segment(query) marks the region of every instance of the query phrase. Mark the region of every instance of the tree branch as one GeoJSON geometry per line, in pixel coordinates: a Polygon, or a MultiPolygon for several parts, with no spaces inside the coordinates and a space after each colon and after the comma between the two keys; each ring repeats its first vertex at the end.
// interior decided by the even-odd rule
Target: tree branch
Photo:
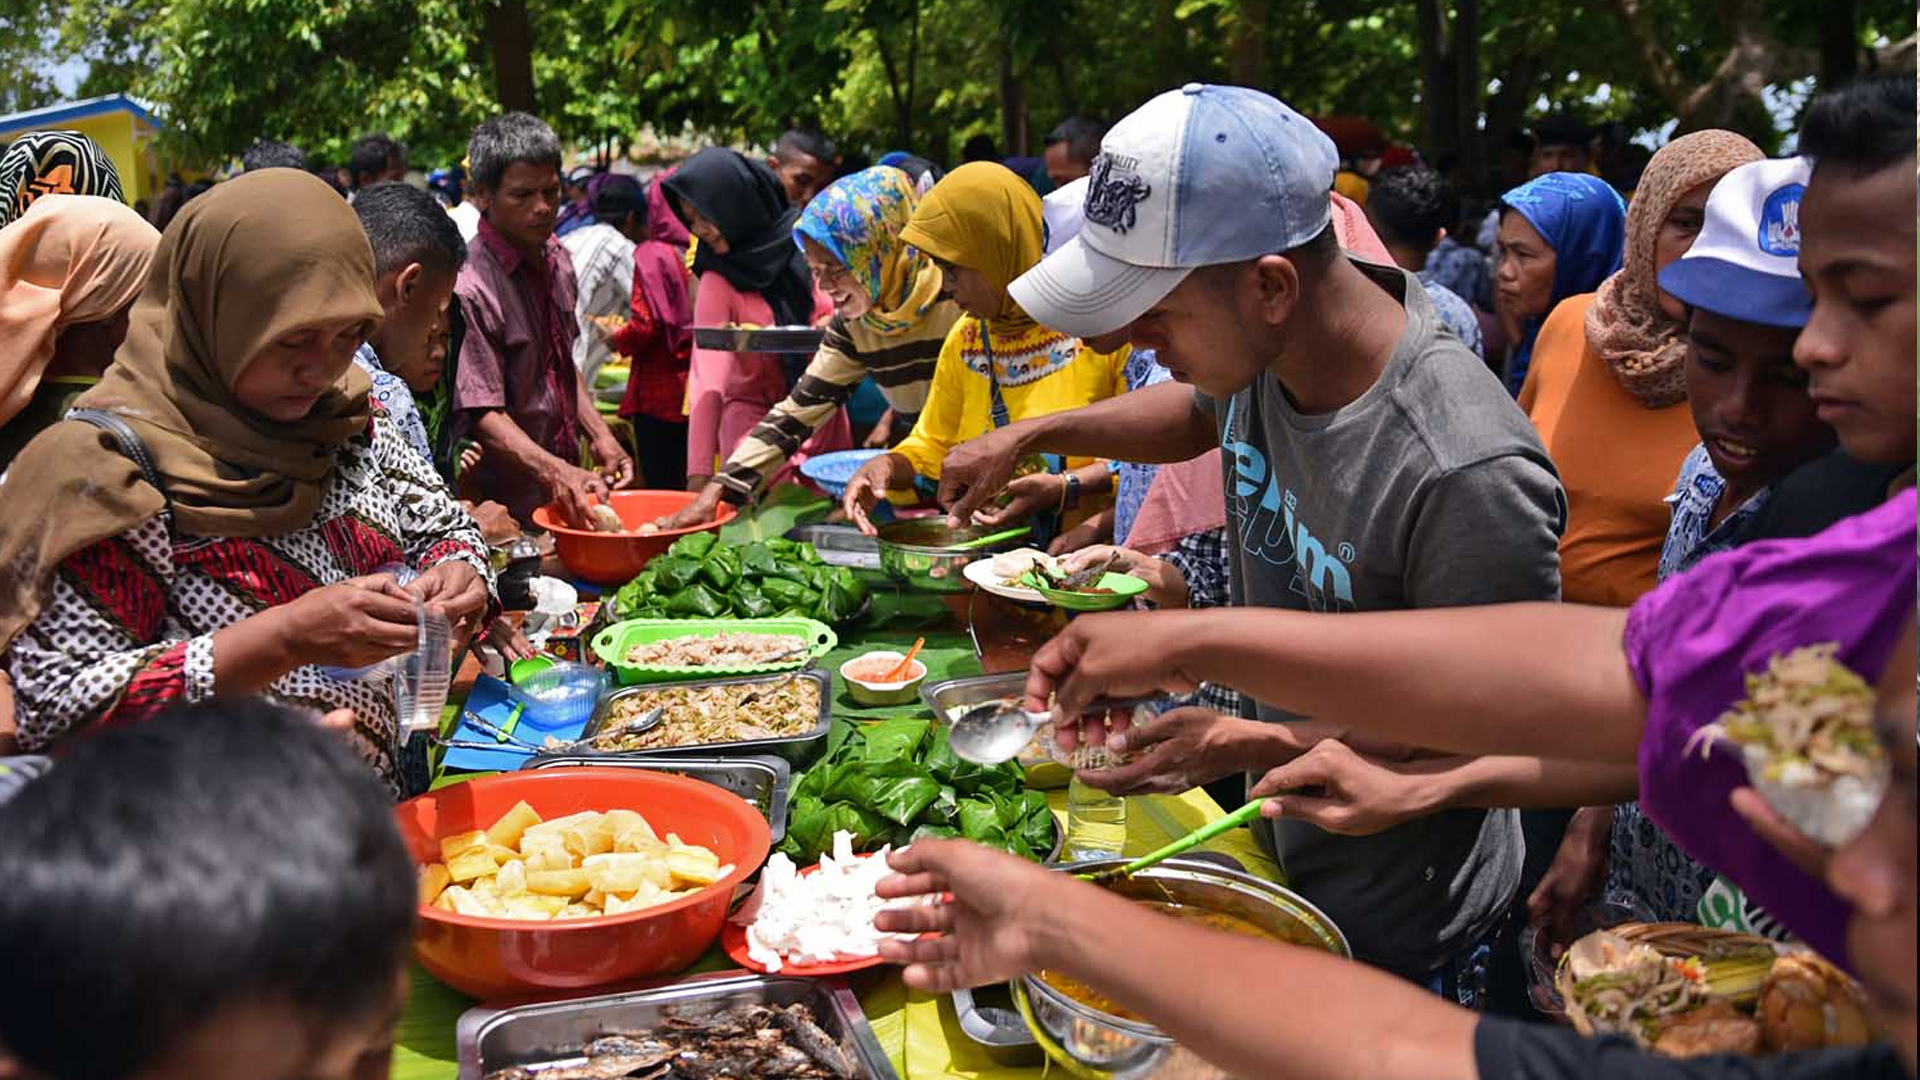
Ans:
{"type": "Polygon", "coordinates": [[[1681,71],[1677,62],[1664,44],[1662,36],[1642,0],[1610,0],[1612,8],[1625,26],[1647,70],[1649,83],[1665,104],[1678,114],[1682,112],[1694,88],[1681,71]]]}

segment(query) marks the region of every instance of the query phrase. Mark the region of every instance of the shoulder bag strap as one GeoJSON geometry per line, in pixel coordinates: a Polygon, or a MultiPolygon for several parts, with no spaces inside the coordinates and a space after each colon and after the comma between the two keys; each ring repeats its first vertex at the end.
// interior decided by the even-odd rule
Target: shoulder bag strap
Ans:
{"type": "Polygon", "coordinates": [[[134,462],[140,469],[146,481],[160,493],[167,511],[171,513],[171,499],[154,462],[151,452],[137,433],[119,417],[105,411],[91,408],[75,408],[69,410],[64,418],[89,424],[105,431],[115,439],[122,454],[134,462]]]}

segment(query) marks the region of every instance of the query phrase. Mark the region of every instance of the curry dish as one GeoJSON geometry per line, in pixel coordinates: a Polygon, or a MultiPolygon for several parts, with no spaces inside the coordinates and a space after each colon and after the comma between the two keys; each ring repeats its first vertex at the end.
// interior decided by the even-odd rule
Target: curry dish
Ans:
{"type": "MultiPolygon", "coordinates": [[[[1284,933],[1276,933],[1236,916],[1199,907],[1158,901],[1137,901],[1162,914],[1214,930],[1325,950],[1327,944],[1309,927],[1301,923],[1291,923],[1284,933]]],[[[1083,983],[1057,972],[1044,970],[1038,973],[1039,980],[1055,991],[1082,1005],[1113,1017],[1137,1023],[1146,1023],[1142,1017],[1083,983]]]]}

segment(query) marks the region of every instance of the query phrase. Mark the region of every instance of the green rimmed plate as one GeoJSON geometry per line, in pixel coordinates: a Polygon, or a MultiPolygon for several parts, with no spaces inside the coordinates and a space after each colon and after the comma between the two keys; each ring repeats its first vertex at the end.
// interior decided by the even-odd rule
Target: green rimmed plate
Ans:
{"type": "Polygon", "coordinates": [[[1097,582],[1097,587],[1108,591],[1100,593],[1079,592],[1058,589],[1049,585],[1035,573],[1030,571],[1021,577],[1022,583],[1036,590],[1052,605],[1068,610],[1088,612],[1113,610],[1125,606],[1147,590],[1148,584],[1142,579],[1123,574],[1107,573],[1097,582]]]}

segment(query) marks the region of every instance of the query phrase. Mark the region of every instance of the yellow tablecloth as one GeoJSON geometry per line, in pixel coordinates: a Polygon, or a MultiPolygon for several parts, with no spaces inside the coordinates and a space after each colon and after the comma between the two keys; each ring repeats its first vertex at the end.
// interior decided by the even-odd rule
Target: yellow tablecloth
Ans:
{"type": "MultiPolygon", "coordinates": [[[[1026,1080],[1044,1075],[1041,1068],[1008,1068],[995,1065],[959,1029],[949,999],[908,990],[891,968],[854,976],[854,988],[877,1038],[903,1080],[927,1080],[950,1077],[965,1080],[1026,1080]]],[[[391,1077],[395,1080],[453,1080],[457,1075],[454,1023],[471,1002],[414,967],[409,1002],[402,1017],[391,1077]]],[[[1126,854],[1143,855],[1225,814],[1205,792],[1197,789],[1180,796],[1147,796],[1128,799],[1126,854]]],[[[1278,867],[1260,850],[1247,829],[1235,829],[1201,847],[1233,856],[1253,874],[1278,881],[1278,867]]],[[[724,969],[731,963],[715,948],[689,973],[724,969]]],[[[1048,798],[1057,815],[1064,815],[1065,791],[1052,791],[1048,798]]]]}

